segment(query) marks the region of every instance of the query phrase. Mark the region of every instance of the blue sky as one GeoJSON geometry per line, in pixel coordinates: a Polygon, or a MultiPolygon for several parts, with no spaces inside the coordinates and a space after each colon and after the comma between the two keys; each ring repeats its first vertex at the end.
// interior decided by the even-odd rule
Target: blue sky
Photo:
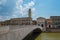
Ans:
{"type": "Polygon", "coordinates": [[[23,17],[27,17],[28,15],[28,9],[31,8],[32,10],[32,18],[35,19],[39,17],[43,17],[48,18],[51,16],[60,16],[60,0],[0,0],[0,21],[1,21],[13,18],[23,17]]]}

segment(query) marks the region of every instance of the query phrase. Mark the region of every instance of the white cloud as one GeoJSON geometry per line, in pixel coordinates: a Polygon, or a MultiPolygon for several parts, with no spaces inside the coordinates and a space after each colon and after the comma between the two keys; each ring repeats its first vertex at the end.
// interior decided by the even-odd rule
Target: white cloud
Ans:
{"type": "Polygon", "coordinates": [[[7,19],[7,17],[5,16],[1,16],[0,14],[0,21],[8,20],[7,19]]]}
{"type": "Polygon", "coordinates": [[[34,13],[36,9],[34,7],[30,9],[32,9],[32,17],[35,17],[36,15],[34,13]]]}
{"type": "Polygon", "coordinates": [[[37,9],[34,8],[32,8],[32,12],[33,12],[37,9]]]}
{"type": "Polygon", "coordinates": [[[8,0],[0,0],[0,5],[5,5],[7,1],[8,0]]]}
{"type": "Polygon", "coordinates": [[[25,8],[26,9],[30,8],[36,4],[34,3],[36,2],[32,1],[26,4],[24,4],[25,8]]]}
{"type": "Polygon", "coordinates": [[[12,15],[13,19],[15,17],[16,19],[17,15],[12,15]]]}
{"type": "Polygon", "coordinates": [[[33,14],[31,15],[34,17],[37,15],[33,14]]]}
{"type": "MultiPolygon", "coordinates": [[[[33,1],[28,2],[30,3],[24,4],[23,3],[24,7],[23,5],[22,7],[22,3],[25,1],[21,0],[17,0],[16,5],[15,9],[14,7],[13,15],[11,16],[17,17],[19,15],[17,14],[24,16],[29,8],[33,7],[35,4],[35,2],[33,1]]],[[[32,8],[33,11],[35,11],[35,8],[32,8]]]]}
{"type": "Polygon", "coordinates": [[[8,20],[12,17],[8,16],[0,16],[0,21],[3,21],[8,20]]]}
{"type": "Polygon", "coordinates": [[[20,9],[20,6],[22,6],[23,0],[17,0],[16,4],[16,8],[19,9],[20,9]]]}
{"type": "Polygon", "coordinates": [[[0,19],[3,19],[3,16],[0,16],[0,19]]]}
{"type": "Polygon", "coordinates": [[[29,4],[28,2],[28,6],[33,6],[35,4],[32,0],[29,4]]]}
{"type": "Polygon", "coordinates": [[[18,3],[22,3],[24,1],[22,0],[17,0],[18,3]]]}

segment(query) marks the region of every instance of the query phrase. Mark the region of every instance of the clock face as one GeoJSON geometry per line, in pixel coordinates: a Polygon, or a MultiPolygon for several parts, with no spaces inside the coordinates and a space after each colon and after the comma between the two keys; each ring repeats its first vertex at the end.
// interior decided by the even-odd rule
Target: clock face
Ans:
{"type": "Polygon", "coordinates": [[[5,5],[7,1],[8,0],[0,0],[0,5],[5,5]]]}

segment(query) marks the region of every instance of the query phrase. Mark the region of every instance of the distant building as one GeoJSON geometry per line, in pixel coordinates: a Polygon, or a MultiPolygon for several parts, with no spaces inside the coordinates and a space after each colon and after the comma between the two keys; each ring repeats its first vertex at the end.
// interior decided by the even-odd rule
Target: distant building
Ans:
{"type": "Polygon", "coordinates": [[[52,23],[55,28],[60,28],[60,16],[51,16],[50,19],[52,19],[52,23]]]}
{"type": "Polygon", "coordinates": [[[52,24],[52,20],[51,19],[46,19],[47,27],[48,28],[53,28],[52,24]]]}
{"type": "Polygon", "coordinates": [[[10,25],[8,24],[10,24],[10,20],[8,20],[0,22],[0,26],[10,25]]]}
{"type": "Polygon", "coordinates": [[[9,20],[3,21],[5,22],[0,22],[0,25],[31,25],[32,23],[31,11],[31,9],[29,9],[28,12],[28,17],[20,18],[14,18],[9,20]]]}
{"type": "Polygon", "coordinates": [[[10,24],[12,25],[16,24],[14,25],[30,25],[32,21],[32,19],[28,17],[24,18],[15,18],[10,20],[10,24]]]}
{"type": "Polygon", "coordinates": [[[37,21],[36,20],[32,20],[32,25],[37,25],[37,21]]]}
{"type": "Polygon", "coordinates": [[[46,19],[42,17],[38,17],[40,18],[37,18],[37,25],[41,26],[42,28],[43,26],[43,31],[47,30],[46,29],[46,24],[45,26],[46,20],[46,19]]]}

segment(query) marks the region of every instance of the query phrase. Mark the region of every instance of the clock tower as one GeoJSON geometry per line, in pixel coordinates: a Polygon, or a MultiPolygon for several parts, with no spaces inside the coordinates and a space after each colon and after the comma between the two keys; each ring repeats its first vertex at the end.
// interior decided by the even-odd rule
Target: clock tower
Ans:
{"type": "Polygon", "coordinates": [[[28,12],[28,17],[31,18],[31,9],[29,9],[28,12]]]}

